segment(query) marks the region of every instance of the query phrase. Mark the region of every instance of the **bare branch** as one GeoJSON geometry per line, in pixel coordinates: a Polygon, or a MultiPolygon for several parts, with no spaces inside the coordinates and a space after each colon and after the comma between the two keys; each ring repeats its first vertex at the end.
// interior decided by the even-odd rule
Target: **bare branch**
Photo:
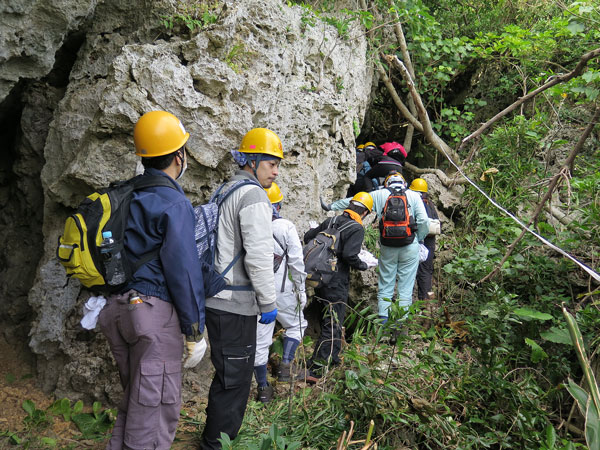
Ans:
{"type": "Polygon", "coordinates": [[[583,55],[574,69],[568,73],[554,77],[548,82],[526,95],[520,98],[515,102],[497,114],[485,123],[478,129],[467,137],[463,139],[457,150],[457,152],[461,150],[468,141],[479,136],[495,122],[517,108],[522,104],[533,98],[537,95],[553,86],[567,81],[581,74],[581,73],[586,66],[588,61],[596,57],[600,56],[600,47],[583,55]]]}
{"type": "MultiPolygon", "coordinates": [[[[393,11],[393,14],[396,21],[394,27],[395,33],[401,49],[402,55],[408,70],[413,80],[416,79],[413,65],[411,60],[401,22],[396,9],[392,7],[394,6],[393,0],[389,0],[390,7],[393,11]]],[[[410,152],[414,130],[414,126],[410,123],[407,128],[403,145],[407,153],[410,152]]],[[[409,97],[408,102],[409,110],[413,116],[417,115],[416,108],[412,97],[409,97]]]]}
{"type": "Polygon", "coordinates": [[[388,55],[384,57],[389,63],[394,65],[400,72],[405,81],[417,109],[420,123],[422,125],[424,134],[427,140],[437,149],[446,155],[447,158],[453,160],[455,164],[460,163],[460,159],[457,153],[448,146],[433,130],[426,110],[422,102],[420,94],[417,91],[413,81],[405,65],[394,55],[388,55]]]}
{"type": "Polygon", "coordinates": [[[433,168],[420,168],[409,163],[405,161],[405,168],[414,174],[425,174],[430,173],[434,174],[439,178],[443,185],[447,187],[451,187],[455,185],[466,184],[468,183],[467,180],[461,177],[455,178],[451,178],[446,175],[442,170],[433,168]]]}

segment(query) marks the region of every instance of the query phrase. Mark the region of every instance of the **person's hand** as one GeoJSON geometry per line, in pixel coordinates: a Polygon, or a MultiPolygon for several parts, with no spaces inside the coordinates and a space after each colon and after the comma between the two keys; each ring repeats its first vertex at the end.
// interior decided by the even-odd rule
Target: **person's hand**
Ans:
{"type": "Polygon", "coordinates": [[[300,310],[303,310],[306,306],[307,300],[307,296],[305,291],[302,291],[298,293],[299,295],[300,306],[300,310]]]}
{"type": "Polygon", "coordinates": [[[322,209],[326,211],[331,211],[331,206],[330,204],[326,204],[320,196],[320,201],[322,209]]]}
{"type": "Polygon", "coordinates": [[[199,342],[193,341],[186,341],[187,356],[182,367],[186,368],[194,368],[202,359],[206,351],[207,347],[206,339],[203,336],[199,342]]]}
{"type": "Polygon", "coordinates": [[[258,322],[262,324],[267,324],[271,323],[276,319],[277,313],[277,307],[273,310],[268,312],[265,312],[261,313],[261,318],[258,322]]]}

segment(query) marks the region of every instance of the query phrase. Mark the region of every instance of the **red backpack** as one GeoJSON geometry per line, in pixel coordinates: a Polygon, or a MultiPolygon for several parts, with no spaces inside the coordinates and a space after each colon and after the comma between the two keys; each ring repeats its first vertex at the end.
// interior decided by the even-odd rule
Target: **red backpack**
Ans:
{"type": "Polygon", "coordinates": [[[411,244],[414,240],[417,228],[414,218],[409,212],[406,194],[404,188],[388,188],[390,191],[390,195],[386,201],[381,219],[379,223],[380,237],[380,244],[392,247],[401,247],[411,244]]]}

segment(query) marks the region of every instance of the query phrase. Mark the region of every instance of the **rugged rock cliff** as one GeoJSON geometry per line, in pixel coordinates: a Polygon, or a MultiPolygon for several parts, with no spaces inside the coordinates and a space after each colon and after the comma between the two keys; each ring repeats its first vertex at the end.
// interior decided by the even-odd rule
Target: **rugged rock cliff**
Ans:
{"type": "MultiPolygon", "coordinates": [[[[335,28],[322,22],[306,26],[301,6],[288,7],[286,2],[263,0],[230,1],[219,4],[216,22],[198,30],[165,28],[163,22],[179,14],[169,2],[108,0],[103,2],[75,0],[42,2],[10,0],[0,7],[0,115],[7,156],[0,169],[0,203],[4,212],[0,230],[7,238],[1,247],[2,317],[12,324],[13,339],[22,336],[20,324],[29,323],[29,346],[38,356],[39,375],[46,390],[73,397],[89,396],[114,402],[119,390],[106,343],[100,333],[84,331],[79,325],[82,303],[91,295],[75,281],[68,283],[53,254],[66,215],[92,190],[135,174],[140,168],[133,151],[132,128],[142,113],[159,108],[177,114],[191,134],[189,167],[182,184],[193,203],[201,203],[234,168],[229,152],[249,129],[259,126],[271,128],[282,138],[285,154],[278,182],[285,196],[284,214],[305,231],[309,219],[322,219],[317,196],[340,197],[354,176],[354,139],[368,106],[372,82],[363,30],[355,28],[342,38],[335,28]]],[[[187,374],[187,393],[203,389],[202,374],[211,369],[207,357],[198,371],[187,374]]]]}

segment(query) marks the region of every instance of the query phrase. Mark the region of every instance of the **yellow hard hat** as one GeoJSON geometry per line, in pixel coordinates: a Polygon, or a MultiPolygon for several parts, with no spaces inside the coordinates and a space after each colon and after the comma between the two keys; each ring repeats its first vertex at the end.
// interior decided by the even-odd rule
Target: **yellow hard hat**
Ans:
{"type": "Polygon", "coordinates": [[[282,144],[277,134],[270,130],[265,128],[255,128],[246,133],[242,140],[238,152],[247,153],[268,154],[283,159],[283,153],[282,144]]]}
{"type": "Polygon", "coordinates": [[[427,183],[424,179],[420,178],[415,178],[412,182],[409,188],[411,190],[420,192],[427,193],[428,189],[428,187],[427,183]]]}
{"type": "Polygon", "coordinates": [[[369,212],[371,212],[373,207],[373,199],[371,195],[369,193],[365,192],[357,192],[351,200],[351,202],[355,202],[359,203],[368,209],[369,212]]]}
{"type": "Polygon", "coordinates": [[[365,145],[363,144],[361,144],[357,146],[356,147],[357,150],[361,150],[364,149],[365,145]]]}
{"type": "Polygon", "coordinates": [[[283,200],[283,196],[279,187],[275,182],[273,182],[270,188],[266,188],[265,190],[271,203],[278,203],[282,201],[283,200]]]}
{"type": "Polygon", "coordinates": [[[134,140],[136,151],[136,155],[144,157],[154,157],[166,155],[174,152],[181,148],[188,140],[190,136],[178,118],[172,114],[164,111],[151,111],[141,116],[134,128],[134,140]]]}
{"type": "Polygon", "coordinates": [[[372,142],[368,142],[365,144],[364,145],[365,150],[366,148],[371,147],[376,148],[376,144],[372,142]]]}

